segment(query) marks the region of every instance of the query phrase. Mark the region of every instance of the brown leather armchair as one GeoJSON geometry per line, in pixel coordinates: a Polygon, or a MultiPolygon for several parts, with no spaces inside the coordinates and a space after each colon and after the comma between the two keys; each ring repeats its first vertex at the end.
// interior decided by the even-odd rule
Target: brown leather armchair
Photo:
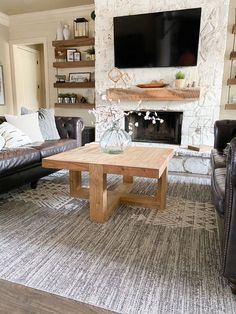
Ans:
{"type": "Polygon", "coordinates": [[[215,122],[214,131],[214,148],[211,155],[212,171],[211,185],[212,189],[212,197],[216,210],[218,218],[219,231],[222,253],[222,275],[228,279],[232,292],[236,295],[236,120],[220,120],[215,122]],[[229,142],[230,143],[228,147],[227,151],[223,152],[229,142]]]}

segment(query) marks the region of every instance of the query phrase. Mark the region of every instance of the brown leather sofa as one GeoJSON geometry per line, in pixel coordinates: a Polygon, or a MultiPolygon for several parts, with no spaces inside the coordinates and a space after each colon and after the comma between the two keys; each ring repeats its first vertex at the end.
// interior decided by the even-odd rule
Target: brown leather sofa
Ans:
{"type": "Polygon", "coordinates": [[[219,231],[222,253],[222,274],[228,279],[232,292],[236,295],[236,120],[220,120],[215,122],[214,131],[214,148],[211,155],[212,173],[211,183],[212,197],[217,214],[218,220],[219,231]],[[227,149],[225,149],[228,143],[230,143],[227,149]]]}
{"type": "MultiPolygon", "coordinates": [[[[0,194],[20,185],[30,183],[32,188],[36,188],[37,182],[40,178],[56,171],[52,169],[46,169],[41,167],[42,158],[81,146],[83,125],[83,121],[81,118],[73,117],[55,117],[56,124],[61,140],[51,140],[37,145],[37,143],[13,149],[9,149],[0,151],[0,194]]],[[[5,121],[5,117],[0,117],[0,124],[5,121]]]]}

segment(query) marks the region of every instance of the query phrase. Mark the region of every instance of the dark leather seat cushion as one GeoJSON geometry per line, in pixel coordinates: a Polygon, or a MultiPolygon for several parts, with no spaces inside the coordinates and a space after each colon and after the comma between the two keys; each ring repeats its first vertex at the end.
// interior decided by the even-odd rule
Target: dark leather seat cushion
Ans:
{"type": "Polygon", "coordinates": [[[19,148],[9,149],[0,151],[0,175],[4,175],[12,173],[20,169],[40,162],[40,155],[39,151],[29,147],[21,147],[19,148]]]}
{"type": "Polygon", "coordinates": [[[61,139],[59,140],[49,140],[39,144],[40,145],[34,145],[33,143],[32,147],[33,147],[39,151],[41,155],[41,158],[43,158],[69,150],[73,149],[77,147],[77,141],[72,139],[61,139]]]}
{"type": "Polygon", "coordinates": [[[219,214],[222,215],[224,214],[224,206],[225,192],[226,172],[226,168],[218,168],[214,170],[212,180],[212,194],[215,207],[219,214]]]}
{"type": "Polygon", "coordinates": [[[216,149],[213,149],[211,153],[211,161],[212,169],[221,168],[225,168],[226,166],[226,156],[222,153],[224,152],[220,152],[216,149]]]}

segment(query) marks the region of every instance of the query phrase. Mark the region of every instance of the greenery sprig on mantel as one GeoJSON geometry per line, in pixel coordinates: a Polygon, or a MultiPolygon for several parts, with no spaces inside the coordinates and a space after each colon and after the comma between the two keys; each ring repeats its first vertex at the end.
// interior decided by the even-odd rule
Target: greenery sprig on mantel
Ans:
{"type": "Polygon", "coordinates": [[[185,79],[185,75],[182,71],[178,71],[175,75],[175,77],[177,80],[181,79],[185,79]]]}

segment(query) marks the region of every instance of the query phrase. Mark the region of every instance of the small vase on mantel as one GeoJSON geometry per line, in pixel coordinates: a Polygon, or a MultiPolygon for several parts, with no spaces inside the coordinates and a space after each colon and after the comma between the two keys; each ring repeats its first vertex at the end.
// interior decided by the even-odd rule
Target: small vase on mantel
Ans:
{"type": "Polygon", "coordinates": [[[179,89],[183,89],[185,86],[185,79],[176,79],[175,82],[175,87],[179,89]]]}
{"type": "Polygon", "coordinates": [[[63,35],[65,40],[69,40],[70,39],[70,35],[71,33],[69,27],[69,25],[65,24],[63,30],[63,35]]]}
{"type": "Polygon", "coordinates": [[[131,144],[131,137],[129,133],[128,133],[124,130],[120,128],[119,123],[116,121],[114,121],[112,127],[105,131],[101,138],[99,143],[100,147],[104,153],[113,154],[119,154],[124,152],[131,144]]]}

